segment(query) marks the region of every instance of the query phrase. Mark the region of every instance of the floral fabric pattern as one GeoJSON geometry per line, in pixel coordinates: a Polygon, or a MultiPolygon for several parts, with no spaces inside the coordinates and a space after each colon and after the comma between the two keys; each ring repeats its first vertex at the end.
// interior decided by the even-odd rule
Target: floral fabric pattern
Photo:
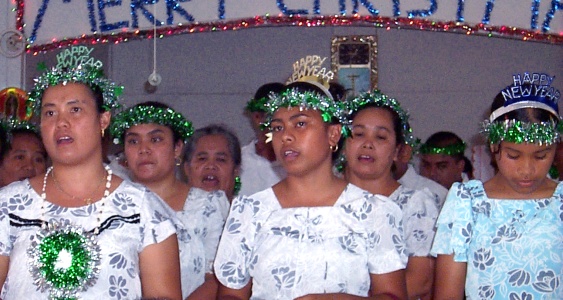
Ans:
{"type": "MultiPolygon", "coordinates": [[[[139,184],[123,181],[114,192],[105,199],[92,204],[80,207],[62,207],[49,202],[45,203],[45,219],[68,219],[72,223],[82,227],[86,230],[91,230],[99,225],[97,220],[102,210],[101,223],[109,222],[109,226],[99,233],[97,238],[101,251],[101,263],[99,276],[94,286],[90,287],[79,295],[79,299],[138,299],[142,298],[138,255],[146,246],[163,241],[176,232],[173,221],[175,217],[170,215],[167,206],[158,196],[139,184]]],[[[41,227],[31,225],[19,226],[12,220],[43,220],[41,207],[43,200],[31,187],[27,179],[7,186],[0,190],[0,255],[10,256],[10,268],[2,290],[1,299],[50,299],[47,291],[42,293],[34,283],[28,269],[29,257],[27,252],[32,240],[41,227]]]]}
{"type": "Polygon", "coordinates": [[[403,218],[404,238],[406,245],[407,256],[425,257],[429,255],[435,234],[435,227],[439,212],[436,200],[436,196],[427,189],[419,190],[414,190],[401,185],[388,197],[392,200],[400,207],[403,213],[403,218]]]}
{"type": "Polygon", "coordinates": [[[452,186],[443,209],[438,220],[438,228],[431,255],[446,254],[453,254],[455,261],[467,263],[467,270],[465,291],[468,299],[563,299],[563,183],[559,183],[552,197],[545,199],[513,200],[488,198],[481,181],[473,180],[463,184],[457,183],[452,186]]]}
{"type": "Polygon", "coordinates": [[[178,238],[180,253],[181,274],[182,284],[182,293],[184,299],[204,283],[204,278],[206,273],[213,273],[212,267],[220,237],[228,214],[229,206],[228,200],[224,192],[220,191],[209,192],[196,188],[191,188],[189,192],[182,211],[177,211],[176,215],[182,224],[184,231],[178,234],[178,238]]]}
{"type": "Polygon", "coordinates": [[[310,207],[282,208],[271,188],[248,197],[244,196],[237,197],[233,202],[223,233],[215,261],[215,273],[221,284],[234,289],[241,289],[252,279],[252,299],[293,299],[307,294],[324,293],[344,293],[367,297],[370,286],[370,274],[382,274],[405,268],[407,259],[402,234],[402,215],[399,207],[386,197],[372,195],[353,185],[349,184],[332,207],[310,207]]]}

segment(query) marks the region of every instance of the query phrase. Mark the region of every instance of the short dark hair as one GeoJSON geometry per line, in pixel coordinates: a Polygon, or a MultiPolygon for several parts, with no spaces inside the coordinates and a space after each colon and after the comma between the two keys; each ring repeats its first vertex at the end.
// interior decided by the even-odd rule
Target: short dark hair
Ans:
{"type": "Polygon", "coordinates": [[[237,136],[229,129],[224,125],[217,124],[213,124],[202,128],[195,130],[194,134],[190,137],[185,147],[184,156],[184,161],[189,162],[193,156],[196,148],[197,144],[202,137],[213,135],[219,135],[224,137],[227,141],[229,151],[236,167],[240,167],[242,158],[241,157],[241,148],[239,140],[237,136]]]}
{"type": "Polygon", "coordinates": [[[268,96],[270,92],[277,93],[281,92],[285,87],[286,86],[282,83],[278,82],[272,82],[264,84],[258,88],[254,96],[254,99],[258,99],[263,98],[268,96]]]}
{"type": "MultiPolygon", "coordinates": [[[[459,136],[452,132],[446,131],[440,131],[433,134],[428,138],[424,144],[426,146],[436,148],[441,148],[457,144],[464,144],[463,140],[459,136]]],[[[463,152],[456,154],[451,156],[457,161],[463,160],[465,157],[463,152]]]]}

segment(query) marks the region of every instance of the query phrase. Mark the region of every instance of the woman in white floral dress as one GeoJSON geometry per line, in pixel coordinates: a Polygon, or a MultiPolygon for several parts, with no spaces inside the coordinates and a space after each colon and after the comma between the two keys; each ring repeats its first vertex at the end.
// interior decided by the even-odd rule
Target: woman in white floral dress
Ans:
{"type": "Polygon", "coordinates": [[[164,203],[154,194],[141,185],[131,183],[113,175],[109,167],[104,167],[102,159],[102,138],[110,122],[110,109],[116,106],[120,88],[100,76],[101,70],[80,67],[70,70],[52,70],[39,77],[29,99],[40,114],[42,139],[53,164],[45,174],[9,185],[0,192],[0,282],[2,299],[125,299],[156,298],[181,299],[178,248],[174,225],[164,203]]]}
{"type": "Polygon", "coordinates": [[[409,257],[406,272],[407,288],[409,299],[431,299],[434,269],[434,258],[429,255],[431,246],[434,236],[434,227],[439,212],[435,197],[428,189],[414,190],[403,186],[393,178],[392,167],[401,146],[413,140],[408,124],[408,114],[395,99],[389,97],[376,90],[364,93],[346,102],[350,127],[350,135],[345,141],[343,153],[346,160],[344,173],[349,182],[372,193],[389,197],[400,207],[403,213],[403,227],[407,253],[409,257]]]}
{"type": "Polygon", "coordinates": [[[224,192],[220,191],[209,192],[187,185],[176,175],[181,167],[181,158],[185,142],[193,132],[192,125],[182,115],[163,103],[151,101],[138,104],[118,114],[112,123],[111,130],[116,142],[124,143],[124,151],[128,167],[131,172],[133,181],[141,183],[160,196],[172,209],[181,223],[177,232],[180,251],[180,256],[183,299],[212,299],[216,297],[218,283],[213,274],[212,266],[220,236],[228,213],[229,204],[224,192]]]}
{"type": "Polygon", "coordinates": [[[335,176],[332,171],[332,155],[341,136],[340,109],[326,89],[315,83],[296,82],[289,85],[283,93],[272,96],[268,104],[269,109],[267,125],[271,130],[273,147],[277,157],[287,172],[287,177],[272,187],[252,195],[235,198],[221,239],[215,263],[215,272],[222,285],[219,290],[219,299],[360,299],[368,297],[382,299],[406,299],[404,272],[406,261],[401,230],[401,213],[399,207],[385,197],[374,196],[335,176]]]}

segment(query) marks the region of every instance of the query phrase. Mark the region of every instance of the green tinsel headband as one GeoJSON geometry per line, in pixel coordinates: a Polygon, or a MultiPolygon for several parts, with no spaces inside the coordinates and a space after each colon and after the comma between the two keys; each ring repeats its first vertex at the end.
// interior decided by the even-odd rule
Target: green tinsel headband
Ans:
{"type": "Polygon", "coordinates": [[[246,106],[246,110],[250,111],[251,112],[265,112],[267,111],[266,104],[268,100],[268,98],[266,97],[262,97],[262,98],[249,100],[246,106]]]}
{"type": "Polygon", "coordinates": [[[345,136],[350,136],[350,131],[354,121],[350,118],[354,113],[369,105],[372,105],[376,107],[386,107],[397,113],[400,119],[403,130],[403,136],[406,144],[416,147],[419,141],[413,135],[408,122],[409,117],[408,112],[404,110],[396,99],[389,97],[378,90],[374,90],[371,92],[365,92],[354,98],[349,100],[345,103],[347,112],[346,128],[346,132],[345,136]]]}
{"type": "Polygon", "coordinates": [[[531,143],[541,145],[549,145],[557,143],[559,141],[562,130],[561,122],[553,121],[535,123],[531,122],[525,122],[514,120],[508,120],[491,122],[487,120],[482,123],[482,132],[487,138],[491,144],[496,144],[503,141],[520,144],[523,143],[531,143]]]}
{"type": "Polygon", "coordinates": [[[183,115],[170,108],[161,108],[152,106],[138,105],[121,112],[114,117],[110,126],[110,132],[114,138],[114,144],[122,144],[124,141],[124,135],[126,131],[133,126],[141,124],[150,124],[152,123],[170,127],[172,131],[185,141],[193,134],[193,130],[192,123],[183,117],[183,115]]]}
{"type": "Polygon", "coordinates": [[[59,69],[55,68],[34,79],[35,84],[29,95],[27,102],[27,115],[30,116],[34,113],[38,114],[41,109],[41,101],[44,93],[47,88],[61,84],[65,85],[68,83],[80,83],[85,84],[92,88],[97,87],[102,91],[103,97],[103,108],[108,111],[112,109],[120,107],[119,98],[123,91],[123,87],[117,85],[104,77],[103,70],[90,65],[80,65],[75,68],[65,69],[59,69]]]}
{"type": "Polygon", "coordinates": [[[440,154],[452,156],[464,153],[464,152],[466,148],[466,143],[462,142],[457,143],[453,144],[443,147],[440,147],[430,146],[426,144],[421,145],[419,149],[419,153],[422,154],[440,154]]]}
{"type": "Polygon", "coordinates": [[[19,130],[27,130],[37,134],[39,134],[39,130],[38,130],[37,126],[36,126],[28,121],[20,120],[16,118],[9,118],[7,119],[1,119],[0,122],[0,126],[5,130],[7,139],[11,143],[12,138],[13,136],[13,132],[19,130]]]}
{"type": "Polygon", "coordinates": [[[270,94],[269,99],[265,106],[266,108],[266,121],[261,125],[265,128],[269,129],[273,115],[280,107],[299,107],[305,109],[310,109],[320,111],[323,121],[328,123],[334,118],[338,119],[341,124],[345,122],[343,107],[327,96],[322,95],[316,92],[308,91],[300,91],[295,88],[293,88],[278,94],[270,94]]]}

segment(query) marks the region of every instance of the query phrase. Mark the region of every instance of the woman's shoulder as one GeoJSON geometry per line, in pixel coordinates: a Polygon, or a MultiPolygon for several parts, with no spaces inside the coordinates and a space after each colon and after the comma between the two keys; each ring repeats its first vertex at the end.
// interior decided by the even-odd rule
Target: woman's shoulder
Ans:
{"type": "Polygon", "coordinates": [[[116,188],[110,195],[109,197],[116,206],[121,206],[125,205],[134,209],[151,208],[163,206],[163,202],[167,206],[161,198],[155,193],[142,184],[123,179],[116,188]]]}
{"type": "Polygon", "coordinates": [[[561,199],[562,202],[563,200],[563,181],[559,181],[561,182],[558,182],[556,188],[555,188],[553,196],[557,197],[561,199]]]}
{"type": "Polygon", "coordinates": [[[0,202],[8,199],[14,195],[27,195],[27,197],[31,197],[36,198],[35,196],[39,197],[39,195],[32,187],[28,179],[23,179],[25,180],[13,182],[1,188],[0,189],[0,202]]]}
{"type": "Polygon", "coordinates": [[[477,179],[472,179],[465,182],[455,182],[450,189],[451,189],[455,187],[475,188],[483,188],[484,184],[481,180],[477,179]]]}
{"type": "Polygon", "coordinates": [[[346,187],[342,195],[343,201],[338,201],[337,204],[350,206],[351,203],[356,203],[356,206],[360,207],[368,205],[369,206],[375,206],[374,212],[380,212],[385,211],[386,213],[401,214],[401,210],[399,206],[390,198],[386,196],[377,194],[373,194],[356,186],[353,184],[349,183],[346,187]]]}
{"type": "Polygon", "coordinates": [[[6,186],[0,188],[0,211],[3,211],[3,213],[10,213],[14,211],[24,212],[32,210],[32,207],[39,207],[37,203],[41,202],[42,200],[40,196],[33,188],[30,184],[28,179],[14,182],[6,186]]]}
{"type": "Polygon", "coordinates": [[[455,197],[462,195],[464,197],[470,194],[471,198],[480,198],[487,198],[485,191],[484,184],[481,180],[473,179],[466,182],[455,182],[451,187],[448,192],[448,198],[455,197]]]}
{"type": "Polygon", "coordinates": [[[271,187],[264,190],[260,191],[248,196],[246,195],[240,195],[234,198],[231,207],[231,211],[234,210],[242,211],[244,207],[251,207],[250,211],[256,213],[273,210],[280,209],[281,207],[274,192],[271,187]]]}
{"type": "Polygon", "coordinates": [[[412,209],[418,210],[424,208],[425,211],[432,210],[438,211],[439,200],[437,199],[437,195],[431,191],[427,188],[419,189],[413,189],[402,185],[397,189],[398,195],[398,202],[401,202],[403,206],[406,206],[412,209]]]}
{"type": "Polygon", "coordinates": [[[123,179],[112,193],[112,194],[116,194],[134,197],[139,197],[144,198],[151,194],[151,191],[145,186],[139,183],[135,182],[125,179],[123,179]]]}
{"type": "Polygon", "coordinates": [[[191,187],[188,193],[186,201],[184,205],[184,210],[192,210],[199,209],[211,206],[219,209],[226,214],[227,210],[228,212],[229,203],[228,199],[226,195],[222,190],[210,191],[206,191],[202,189],[194,187],[191,187]]]}

